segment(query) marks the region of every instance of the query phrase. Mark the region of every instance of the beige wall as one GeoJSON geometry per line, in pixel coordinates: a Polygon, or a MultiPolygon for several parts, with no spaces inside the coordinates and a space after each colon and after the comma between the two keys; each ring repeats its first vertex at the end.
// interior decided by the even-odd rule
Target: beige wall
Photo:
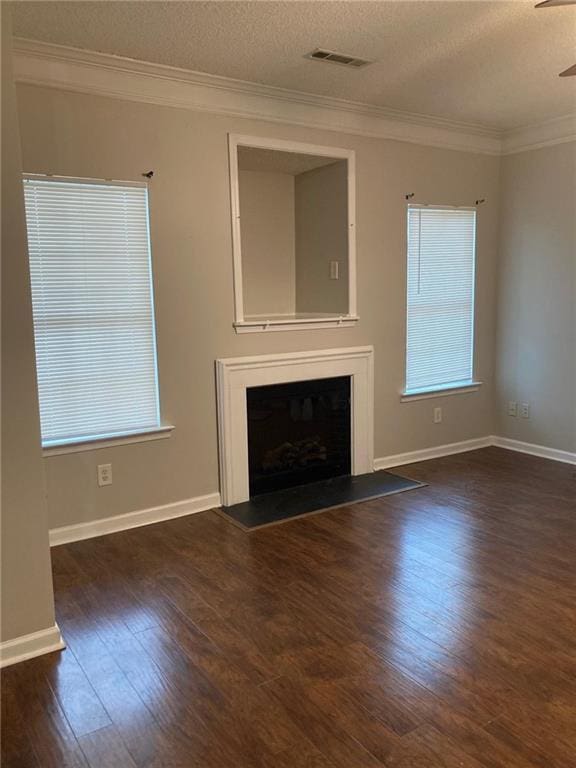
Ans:
{"type": "Polygon", "coordinates": [[[294,177],[290,174],[239,170],[239,192],[241,224],[242,265],[245,315],[293,313],[295,308],[295,225],[294,202],[294,177]]]}
{"type": "Polygon", "coordinates": [[[559,145],[504,157],[502,167],[502,198],[497,362],[498,376],[497,412],[499,434],[512,438],[562,450],[576,452],[576,142],[559,145]],[[508,417],[506,407],[509,400],[531,403],[531,419],[508,417]]]}
{"type": "Polygon", "coordinates": [[[21,161],[10,49],[10,26],[7,8],[4,3],[1,8],[2,20],[2,186],[1,210],[2,222],[2,457],[2,519],[1,532],[2,548],[1,641],[10,640],[54,625],[54,613],[47,519],[40,448],[39,421],[36,387],[31,307],[21,173],[21,161]]]}
{"type": "Polygon", "coordinates": [[[19,95],[24,164],[27,171],[137,180],[143,171],[156,171],[150,186],[151,230],[154,263],[162,416],[177,427],[170,439],[55,457],[46,460],[50,523],[57,526],[86,521],[206,494],[218,490],[218,471],[214,359],[220,357],[370,344],[375,346],[375,456],[383,456],[481,436],[493,431],[492,405],[499,158],[311,129],[23,86],[19,95]],[[238,335],[233,330],[233,289],[227,139],[228,131],[355,149],[357,164],[358,323],[354,328],[238,335]],[[480,392],[406,404],[399,401],[404,376],[406,192],[415,192],[415,201],[468,205],[481,196],[488,199],[478,213],[477,374],[484,382],[480,392]],[[112,461],[115,481],[111,487],[96,487],[96,464],[112,461]],[[431,412],[438,401],[444,407],[444,423],[434,426],[431,412]]]}
{"type": "Polygon", "coordinates": [[[297,175],[295,183],[296,211],[296,308],[298,312],[348,314],[348,259],[347,162],[342,161],[329,165],[297,175]],[[339,261],[339,280],[330,279],[330,264],[332,260],[339,261]]]}

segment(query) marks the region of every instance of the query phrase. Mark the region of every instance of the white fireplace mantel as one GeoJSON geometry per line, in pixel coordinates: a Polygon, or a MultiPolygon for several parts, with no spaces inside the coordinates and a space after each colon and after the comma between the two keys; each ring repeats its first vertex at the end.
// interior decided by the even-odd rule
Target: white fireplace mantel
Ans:
{"type": "Polygon", "coordinates": [[[373,346],[358,347],[222,359],[216,361],[220,474],[221,497],[224,507],[249,500],[248,442],[246,388],[281,383],[347,376],[351,376],[351,436],[352,474],[357,475],[373,472],[373,346]]]}

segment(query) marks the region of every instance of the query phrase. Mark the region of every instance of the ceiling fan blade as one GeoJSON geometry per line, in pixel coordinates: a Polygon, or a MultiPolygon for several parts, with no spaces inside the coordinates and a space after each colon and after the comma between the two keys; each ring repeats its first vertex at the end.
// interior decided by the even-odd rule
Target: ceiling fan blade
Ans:
{"type": "Polygon", "coordinates": [[[535,8],[550,7],[576,4],[576,0],[544,0],[536,4],[535,8]]]}
{"type": "Polygon", "coordinates": [[[575,64],[559,74],[560,77],[563,77],[576,76],[576,64],[575,64]]]}

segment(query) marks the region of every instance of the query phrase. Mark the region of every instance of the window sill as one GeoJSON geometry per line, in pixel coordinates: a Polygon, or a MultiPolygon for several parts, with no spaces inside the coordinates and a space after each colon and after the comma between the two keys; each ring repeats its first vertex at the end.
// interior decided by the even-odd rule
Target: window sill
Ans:
{"type": "Polygon", "coordinates": [[[110,447],[135,443],[146,442],[155,440],[169,438],[174,428],[174,425],[165,425],[145,431],[138,432],[134,432],[113,436],[105,437],[83,441],[64,443],[43,447],[42,452],[43,457],[49,457],[53,456],[80,452],[97,450],[110,447]]]}
{"type": "Polygon", "coordinates": [[[432,389],[426,389],[411,391],[404,391],[401,395],[401,402],[405,402],[426,399],[449,396],[459,394],[463,394],[478,391],[483,382],[479,381],[473,381],[469,383],[444,387],[440,387],[432,389]]]}
{"type": "Polygon", "coordinates": [[[358,321],[358,316],[348,315],[313,314],[296,313],[292,314],[271,316],[248,316],[243,320],[234,322],[236,333],[246,333],[276,331],[302,330],[312,328],[329,328],[350,327],[358,321]]]}

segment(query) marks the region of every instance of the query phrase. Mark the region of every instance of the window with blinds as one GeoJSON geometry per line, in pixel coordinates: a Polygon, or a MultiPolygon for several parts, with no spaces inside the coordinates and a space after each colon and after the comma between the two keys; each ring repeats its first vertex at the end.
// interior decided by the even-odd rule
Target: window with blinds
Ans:
{"type": "Polygon", "coordinates": [[[473,384],[474,302],[476,210],[471,209],[408,206],[407,323],[406,394],[417,394],[473,384]]]}
{"type": "Polygon", "coordinates": [[[149,233],[147,187],[142,184],[25,176],[24,181],[42,439],[43,446],[47,447],[148,432],[160,427],[156,349],[149,233]]]}

